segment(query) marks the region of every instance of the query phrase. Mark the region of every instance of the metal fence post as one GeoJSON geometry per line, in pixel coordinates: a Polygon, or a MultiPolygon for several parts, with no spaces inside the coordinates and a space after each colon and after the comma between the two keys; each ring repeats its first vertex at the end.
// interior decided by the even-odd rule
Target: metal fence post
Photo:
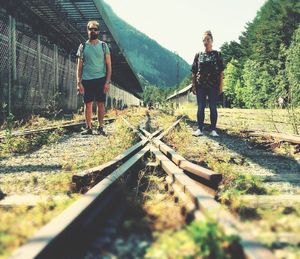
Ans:
{"type": "Polygon", "coordinates": [[[72,70],[71,63],[71,55],[69,52],[68,57],[68,66],[67,81],[69,85],[70,83],[70,88],[69,101],[66,102],[69,102],[66,109],[72,109],[77,107],[76,98],[75,100],[76,93],[74,87],[71,82],[74,82],[72,81],[71,72],[71,68],[72,70]]]}
{"type": "Polygon", "coordinates": [[[43,100],[40,100],[44,98],[43,94],[41,94],[42,84],[42,74],[41,57],[41,37],[39,33],[37,36],[37,60],[38,78],[38,91],[39,101],[41,105],[43,102],[43,100]]]}
{"type": "Polygon", "coordinates": [[[12,88],[17,78],[16,67],[16,23],[15,18],[10,15],[9,16],[9,33],[8,38],[9,42],[9,50],[8,48],[9,55],[9,59],[8,72],[9,76],[8,81],[8,113],[11,113],[12,109],[12,103],[11,96],[12,88]]]}
{"type": "Polygon", "coordinates": [[[56,92],[58,88],[58,51],[57,46],[55,43],[54,46],[53,51],[54,49],[53,56],[53,101],[54,107],[56,104],[56,92]]]}

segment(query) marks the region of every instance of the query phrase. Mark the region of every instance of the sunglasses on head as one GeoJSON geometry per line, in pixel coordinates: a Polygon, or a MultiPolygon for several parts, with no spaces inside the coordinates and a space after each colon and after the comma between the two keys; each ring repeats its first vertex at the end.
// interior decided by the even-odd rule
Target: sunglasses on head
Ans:
{"type": "Polygon", "coordinates": [[[97,28],[88,28],[89,31],[99,31],[99,29],[97,28]]]}

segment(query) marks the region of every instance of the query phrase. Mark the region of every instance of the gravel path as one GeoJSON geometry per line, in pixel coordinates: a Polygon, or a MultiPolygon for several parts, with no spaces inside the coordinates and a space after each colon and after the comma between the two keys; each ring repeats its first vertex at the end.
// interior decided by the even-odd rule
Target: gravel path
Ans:
{"type": "MultiPolygon", "coordinates": [[[[20,188],[20,184],[16,184],[22,181],[24,186],[28,182],[35,181],[34,178],[36,178],[36,181],[41,181],[43,178],[62,173],[66,164],[77,163],[86,159],[97,150],[102,147],[106,147],[110,144],[108,138],[100,135],[82,135],[79,133],[72,133],[63,136],[55,143],[41,147],[40,149],[30,153],[18,155],[12,155],[4,159],[0,160],[0,183],[1,189],[5,194],[26,193],[39,193],[41,190],[37,188],[27,187],[25,186],[20,188]],[[15,183],[16,187],[12,187],[15,183]]],[[[113,124],[108,124],[105,129],[109,135],[113,132],[113,124]]]]}
{"type": "MultiPolygon", "coordinates": [[[[268,179],[266,184],[271,186],[283,193],[300,193],[300,156],[298,155],[294,157],[277,154],[257,144],[249,139],[245,139],[229,134],[224,131],[220,131],[220,137],[216,138],[213,138],[209,136],[208,132],[205,132],[205,135],[201,137],[193,137],[193,142],[190,146],[197,147],[206,147],[210,150],[216,151],[220,154],[224,154],[224,157],[230,155],[230,163],[233,164],[237,171],[250,173],[268,179]]],[[[189,129],[192,135],[192,128],[189,129]]],[[[197,159],[196,157],[192,157],[192,159],[197,159]]]]}

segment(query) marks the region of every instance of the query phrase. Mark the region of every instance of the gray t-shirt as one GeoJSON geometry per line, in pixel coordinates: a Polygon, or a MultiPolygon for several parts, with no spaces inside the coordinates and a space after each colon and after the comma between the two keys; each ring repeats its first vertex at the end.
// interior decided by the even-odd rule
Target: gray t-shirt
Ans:
{"type": "Polygon", "coordinates": [[[89,80],[94,79],[101,78],[106,76],[106,66],[104,57],[104,53],[106,54],[110,54],[110,51],[106,43],[104,43],[104,49],[102,46],[102,41],[99,40],[97,44],[94,45],[89,43],[88,40],[85,44],[84,52],[83,49],[83,44],[80,44],[80,45],[77,52],[77,57],[82,58],[83,60],[83,66],[82,79],[85,80],[89,80]]]}

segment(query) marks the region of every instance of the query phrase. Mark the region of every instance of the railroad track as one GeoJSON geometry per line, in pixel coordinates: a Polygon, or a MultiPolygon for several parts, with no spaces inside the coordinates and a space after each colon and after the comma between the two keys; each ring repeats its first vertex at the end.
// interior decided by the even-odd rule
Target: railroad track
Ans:
{"type": "Polygon", "coordinates": [[[300,143],[300,137],[299,135],[291,134],[286,134],[273,132],[269,132],[255,131],[247,130],[249,131],[241,131],[241,133],[245,133],[248,136],[258,137],[262,137],[266,139],[272,139],[278,142],[287,142],[292,144],[299,145],[300,143]]]}
{"type": "MultiPolygon", "coordinates": [[[[240,134],[246,137],[261,137],[265,139],[272,140],[275,142],[285,142],[290,143],[295,145],[299,145],[300,143],[300,135],[293,134],[289,134],[274,132],[259,131],[251,130],[242,130],[241,129],[240,134]]],[[[227,125],[223,124],[218,124],[218,128],[222,130],[227,130],[231,128],[227,125]]],[[[195,121],[191,120],[187,120],[188,122],[189,123],[194,125],[195,123],[195,121]]]]}
{"type": "MultiPolygon", "coordinates": [[[[51,127],[47,127],[39,129],[28,130],[20,131],[14,131],[10,133],[10,136],[13,137],[18,137],[22,136],[24,137],[45,132],[50,132],[54,131],[58,129],[63,129],[70,130],[77,129],[86,125],[85,121],[81,121],[79,122],[73,122],[65,124],[53,126],[51,127]]],[[[104,121],[104,123],[110,123],[114,121],[116,119],[114,118],[105,118],[104,121]]],[[[0,141],[6,138],[6,135],[2,133],[1,135],[0,133],[0,141]]]]}
{"type": "Polygon", "coordinates": [[[164,132],[160,128],[152,134],[144,128],[137,129],[142,140],[111,161],[99,167],[85,171],[73,177],[73,181],[79,191],[87,191],[84,196],[69,207],[60,215],[45,226],[23,246],[16,250],[11,258],[77,258],[88,247],[90,242],[96,235],[93,230],[104,225],[107,220],[116,209],[113,205],[118,200],[122,202],[124,184],[130,183],[137,173],[145,164],[146,157],[151,153],[155,158],[158,164],[166,174],[166,189],[178,198],[184,201],[187,209],[192,212],[192,218],[201,219],[208,213],[214,215],[226,232],[236,232],[241,238],[239,246],[244,258],[273,258],[272,253],[253,238],[250,234],[245,232],[241,223],[215,201],[215,192],[218,184],[222,179],[221,175],[192,163],[188,161],[165,144],[160,140],[178,124],[180,119],[164,132]]]}

